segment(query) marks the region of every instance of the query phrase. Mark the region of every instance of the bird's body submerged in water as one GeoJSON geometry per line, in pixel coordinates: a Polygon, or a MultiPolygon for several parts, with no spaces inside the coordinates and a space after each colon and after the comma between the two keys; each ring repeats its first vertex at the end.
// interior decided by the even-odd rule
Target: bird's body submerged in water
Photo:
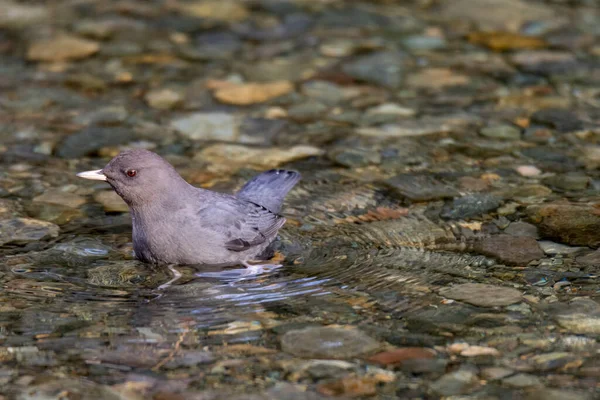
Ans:
{"type": "Polygon", "coordinates": [[[128,150],[116,156],[102,170],[82,172],[77,175],[84,178],[107,181],[129,206],[132,218],[133,232],[133,244],[136,257],[145,262],[177,264],[243,264],[260,258],[286,221],[279,213],[284,197],[300,179],[300,174],[294,171],[272,170],[262,173],[246,183],[236,195],[219,193],[195,187],[187,183],[168,162],[156,154],[146,150],[128,150]]]}

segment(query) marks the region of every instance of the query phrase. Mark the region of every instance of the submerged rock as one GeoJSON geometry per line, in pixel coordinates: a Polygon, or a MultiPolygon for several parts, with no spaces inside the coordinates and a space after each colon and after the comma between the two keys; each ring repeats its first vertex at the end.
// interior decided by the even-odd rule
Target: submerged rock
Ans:
{"type": "Polygon", "coordinates": [[[511,288],[477,283],[468,283],[440,289],[440,295],[456,300],[462,301],[477,306],[488,307],[507,306],[522,301],[522,295],[520,291],[511,288]]]}
{"type": "Polygon", "coordinates": [[[297,357],[310,358],[324,358],[345,359],[352,358],[374,352],[380,347],[380,343],[355,328],[348,329],[333,327],[316,327],[289,331],[282,336],[281,340],[282,350],[297,357]]]}
{"type": "Polygon", "coordinates": [[[0,245],[11,244],[24,244],[39,241],[44,239],[57,237],[60,229],[57,225],[49,222],[28,218],[13,218],[15,219],[0,220],[0,245]]]}

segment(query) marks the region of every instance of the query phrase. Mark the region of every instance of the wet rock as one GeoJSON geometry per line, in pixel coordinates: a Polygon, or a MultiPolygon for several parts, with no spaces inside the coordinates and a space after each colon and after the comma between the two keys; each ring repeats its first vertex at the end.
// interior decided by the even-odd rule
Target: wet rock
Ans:
{"type": "Polygon", "coordinates": [[[223,60],[232,58],[242,47],[242,43],[236,35],[226,31],[219,31],[217,32],[209,32],[196,36],[194,42],[180,49],[183,58],[194,60],[223,60]]]}
{"type": "Polygon", "coordinates": [[[27,52],[27,58],[32,61],[56,62],[82,59],[86,58],[98,52],[100,47],[98,43],[93,41],[66,35],[62,35],[51,39],[43,40],[33,43],[29,48],[27,52]]]}
{"type": "Polygon", "coordinates": [[[267,148],[257,148],[238,145],[220,144],[216,144],[204,148],[194,155],[194,159],[211,163],[233,169],[241,167],[271,168],[276,167],[284,163],[302,159],[313,156],[318,156],[324,153],[321,149],[311,146],[305,146],[301,145],[288,148],[279,148],[275,147],[267,148]]]}
{"type": "Polygon", "coordinates": [[[436,393],[442,396],[455,396],[469,393],[478,387],[479,383],[479,380],[474,372],[467,369],[460,369],[458,370],[447,374],[431,384],[431,389],[436,393]]]}
{"type": "Polygon", "coordinates": [[[502,367],[490,367],[482,369],[481,374],[484,379],[491,381],[502,379],[514,374],[514,371],[510,369],[502,367]]]}
{"type": "MultiPolygon", "coordinates": [[[[576,70],[576,59],[574,55],[568,52],[541,50],[524,50],[516,53],[512,55],[511,60],[513,63],[523,70],[531,73],[544,74],[549,74],[566,73],[572,70],[576,70]]],[[[543,107],[547,108],[551,107],[543,107]]]]}
{"type": "Polygon", "coordinates": [[[283,335],[281,339],[282,350],[295,356],[306,358],[324,358],[343,359],[352,358],[374,352],[380,347],[379,343],[357,329],[349,329],[330,327],[316,327],[290,331],[283,335]]]}
{"type": "Polygon", "coordinates": [[[77,133],[67,136],[59,145],[57,149],[57,155],[64,158],[78,158],[93,154],[103,147],[115,146],[127,143],[133,139],[133,133],[131,129],[119,127],[112,127],[90,126],[77,133]]]}
{"type": "Polygon", "coordinates": [[[423,359],[432,359],[436,357],[436,353],[432,349],[415,347],[407,347],[398,349],[376,354],[368,358],[369,362],[385,365],[401,365],[408,360],[423,359]]]}
{"type": "Polygon", "coordinates": [[[407,326],[410,331],[417,332],[425,332],[433,334],[438,334],[441,332],[453,331],[452,332],[460,331],[465,328],[465,324],[468,319],[477,309],[469,305],[458,303],[452,303],[454,304],[442,305],[435,309],[419,310],[419,312],[412,313],[407,316],[407,326]]]}
{"type": "Polygon", "coordinates": [[[350,149],[335,149],[328,154],[329,158],[339,164],[349,168],[356,168],[365,167],[369,165],[381,164],[381,156],[379,152],[374,150],[357,148],[355,149],[348,148],[350,149]]]}
{"type": "Polygon", "coordinates": [[[523,165],[515,168],[515,169],[521,176],[528,177],[533,177],[541,175],[542,171],[536,167],[531,165],[523,165]]]}
{"type": "Polygon", "coordinates": [[[381,378],[376,375],[358,376],[350,375],[334,381],[325,383],[318,385],[317,390],[320,393],[329,396],[342,396],[345,398],[365,397],[370,397],[377,394],[377,384],[384,382],[389,382],[394,380],[393,375],[388,373],[383,375],[381,378]]]}
{"type": "Polygon", "coordinates": [[[386,123],[392,122],[399,118],[413,117],[416,113],[415,109],[404,107],[395,103],[384,103],[368,109],[363,118],[363,122],[368,125],[386,123]]]}
{"type": "Polygon", "coordinates": [[[553,188],[561,190],[568,191],[573,190],[573,191],[586,189],[590,183],[590,178],[583,174],[574,172],[576,173],[569,173],[565,174],[557,175],[543,179],[543,183],[553,188]]]}
{"type": "Polygon", "coordinates": [[[11,244],[24,244],[57,237],[59,232],[59,227],[53,223],[29,218],[16,218],[10,219],[0,220],[0,245],[11,244]]]}
{"type": "Polygon", "coordinates": [[[468,38],[471,43],[482,45],[487,47],[495,51],[500,51],[527,49],[537,49],[547,47],[546,42],[540,38],[507,32],[496,31],[494,32],[473,32],[469,33],[468,38]]]}
{"type": "Polygon", "coordinates": [[[215,358],[212,353],[205,351],[200,351],[188,350],[180,354],[176,355],[175,357],[164,365],[165,368],[170,369],[182,368],[191,367],[201,364],[207,364],[213,362],[215,358]]]}
{"type": "Polygon", "coordinates": [[[406,86],[421,89],[439,89],[454,86],[463,86],[468,84],[470,80],[467,76],[456,73],[449,69],[443,68],[426,68],[409,75],[406,80],[406,86]]]}
{"type": "Polygon", "coordinates": [[[183,103],[184,98],[183,94],[175,90],[166,88],[150,91],[145,95],[145,99],[149,106],[156,109],[165,110],[169,110],[174,108],[183,103]]]}
{"type": "Polygon", "coordinates": [[[525,400],[591,400],[595,397],[589,393],[581,391],[565,390],[544,388],[540,388],[535,390],[526,392],[525,400]]]}
{"type": "Polygon", "coordinates": [[[597,250],[593,252],[576,258],[577,263],[584,266],[600,266],[600,250],[597,250]]]}
{"type": "Polygon", "coordinates": [[[324,81],[318,81],[310,81],[302,85],[301,91],[304,95],[321,103],[331,106],[340,103],[344,98],[344,93],[338,85],[324,81]]]}
{"type": "Polygon", "coordinates": [[[595,169],[600,167],[600,146],[592,146],[588,145],[581,149],[581,154],[579,160],[585,165],[586,169],[591,170],[595,169]]]}
{"type": "Polygon", "coordinates": [[[406,56],[399,52],[377,52],[360,57],[353,61],[345,63],[342,67],[344,73],[358,80],[379,85],[393,89],[397,89],[401,84],[403,79],[404,65],[406,61],[406,56]]]}
{"type": "Polygon", "coordinates": [[[51,189],[46,191],[41,195],[34,198],[32,202],[39,202],[53,204],[63,205],[72,208],[77,208],[86,203],[87,201],[84,197],[70,192],[55,189],[51,189]]]}
{"type": "Polygon", "coordinates": [[[520,291],[511,288],[477,283],[467,283],[444,288],[439,291],[439,294],[445,297],[464,302],[477,306],[486,307],[490,307],[507,306],[522,301],[522,295],[520,291]]]}
{"type": "Polygon", "coordinates": [[[416,120],[408,120],[392,124],[386,124],[376,127],[367,127],[359,128],[355,131],[360,135],[379,137],[383,138],[394,137],[420,136],[451,132],[453,128],[453,120],[441,117],[426,117],[416,120]]]}
{"type": "Polygon", "coordinates": [[[262,82],[283,81],[289,81],[294,82],[311,75],[312,64],[304,57],[292,57],[287,59],[279,59],[241,65],[240,68],[246,78],[250,81],[262,82]]]}
{"type": "Polygon", "coordinates": [[[478,25],[481,31],[517,31],[525,22],[541,20],[541,21],[550,20],[555,16],[552,10],[540,4],[534,4],[521,0],[485,0],[481,1],[473,0],[458,0],[444,3],[440,11],[440,15],[444,15],[449,18],[460,20],[466,19],[478,25]]]}
{"type": "Polygon", "coordinates": [[[58,225],[64,225],[75,219],[84,217],[83,211],[75,209],[65,205],[49,203],[39,203],[31,203],[26,209],[27,215],[33,218],[54,223],[58,225]]]}
{"type": "Polygon", "coordinates": [[[538,243],[540,247],[544,252],[545,254],[553,256],[556,255],[572,255],[586,250],[586,247],[574,247],[561,244],[550,241],[539,241],[538,243]]]}
{"type": "Polygon", "coordinates": [[[400,174],[385,181],[388,185],[402,196],[414,201],[427,201],[450,198],[459,196],[460,194],[456,189],[451,186],[437,180],[428,175],[400,174]]]}
{"type": "Polygon", "coordinates": [[[565,352],[555,352],[551,353],[541,354],[534,356],[528,360],[530,364],[532,364],[537,371],[546,371],[555,370],[561,368],[577,359],[577,357],[573,354],[565,352]]]}
{"type": "Polygon", "coordinates": [[[507,264],[520,265],[526,265],[531,261],[540,259],[544,257],[544,253],[534,238],[528,237],[518,237],[507,235],[497,235],[485,238],[475,243],[472,247],[475,251],[485,255],[493,257],[507,264]]]}
{"type": "Polygon", "coordinates": [[[297,104],[291,107],[288,111],[288,117],[293,120],[300,122],[308,122],[316,120],[320,118],[328,109],[326,105],[318,102],[310,101],[297,104]]]}
{"type": "Polygon", "coordinates": [[[600,305],[592,299],[586,298],[576,298],[565,304],[559,303],[556,310],[549,310],[554,314],[554,318],[561,327],[568,330],[570,333],[581,334],[596,334],[600,333],[600,305]]]}
{"type": "Polygon", "coordinates": [[[555,202],[541,205],[529,206],[526,211],[532,222],[538,226],[541,236],[550,239],[555,239],[563,243],[574,245],[597,247],[600,243],[600,216],[598,213],[597,208],[589,205],[568,203],[555,202]]]}
{"type": "Polygon", "coordinates": [[[3,11],[0,15],[0,28],[19,29],[24,28],[48,21],[50,17],[48,7],[43,4],[25,4],[7,0],[3,0],[1,6],[3,11]]]}
{"type": "Polygon", "coordinates": [[[98,21],[91,19],[77,22],[73,28],[74,32],[80,35],[88,37],[93,39],[100,40],[105,40],[110,38],[115,32],[116,26],[108,20],[104,21],[98,21]]]}
{"type": "Polygon", "coordinates": [[[220,1],[211,0],[207,1],[196,1],[183,3],[178,5],[179,10],[185,15],[227,22],[237,22],[245,19],[250,15],[247,9],[243,4],[230,0],[220,1]]]}
{"type": "Polygon", "coordinates": [[[515,388],[522,388],[533,387],[542,385],[541,379],[534,375],[524,374],[518,374],[502,380],[503,384],[510,387],[515,388]]]}
{"type": "Polygon", "coordinates": [[[563,133],[577,131],[583,129],[583,123],[574,113],[565,109],[547,108],[536,112],[531,117],[532,122],[544,125],[548,125],[559,132],[563,133]]]}
{"type": "Polygon", "coordinates": [[[417,51],[427,51],[443,49],[447,47],[447,41],[442,37],[438,36],[416,35],[412,35],[402,39],[402,43],[404,47],[410,50],[417,51]]]}
{"type": "Polygon", "coordinates": [[[494,195],[482,193],[483,194],[471,194],[456,199],[445,205],[440,215],[443,219],[464,219],[478,216],[496,209],[500,206],[501,200],[494,195]]]}
{"type": "Polygon", "coordinates": [[[347,374],[351,370],[355,369],[356,365],[349,362],[338,360],[311,360],[302,366],[302,370],[306,372],[310,376],[316,379],[336,378],[347,374]]]}
{"type": "Polygon", "coordinates": [[[528,223],[520,221],[511,222],[509,226],[504,229],[504,233],[508,234],[515,237],[530,237],[535,239],[539,238],[538,230],[536,226],[528,223]]]}
{"type": "Polygon", "coordinates": [[[228,85],[215,91],[214,95],[216,99],[223,103],[237,105],[248,105],[265,102],[289,93],[293,91],[293,85],[287,81],[275,81],[267,83],[258,83],[236,84],[228,85]]]}
{"type": "Polygon", "coordinates": [[[520,139],[520,130],[514,126],[508,125],[498,125],[496,126],[491,126],[484,128],[480,130],[480,134],[485,137],[497,139],[508,140],[516,140],[520,139]]]}
{"type": "Polygon", "coordinates": [[[128,212],[129,210],[127,205],[117,193],[112,190],[107,191],[101,191],[94,193],[93,197],[95,201],[103,205],[104,211],[109,212],[128,212]]]}
{"type": "Polygon", "coordinates": [[[238,142],[248,144],[262,144],[267,145],[272,143],[275,137],[285,129],[287,122],[283,120],[263,118],[245,118],[242,122],[240,129],[240,138],[238,142]]]}
{"type": "Polygon", "coordinates": [[[210,140],[233,141],[237,139],[239,132],[239,126],[240,122],[238,118],[231,114],[219,112],[214,112],[210,113],[197,113],[177,118],[171,121],[171,126],[187,138],[194,140],[210,140]]]}

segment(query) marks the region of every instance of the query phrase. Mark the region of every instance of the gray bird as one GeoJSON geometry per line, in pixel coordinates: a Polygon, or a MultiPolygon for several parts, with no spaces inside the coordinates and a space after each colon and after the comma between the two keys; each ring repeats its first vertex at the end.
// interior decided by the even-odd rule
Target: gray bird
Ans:
{"type": "Polygon", "coordinates": [[[248,262],[260,258],[286,221],[279,213],[285,196],[300,179],[299,172],[283,170],[271,170],[260,174],[249,181],[234,195],[215,192],[195,187],[187,183],[168,162],[155,153],[145,150],[129,150],[121,153],[111,160],[103,169],[78,173],[81,178],[106,181],[127,204],[131,212],[133,229],[133,245],[136,257],[144,262],[176,264],[242,264],[248,266],[248,262]]]}

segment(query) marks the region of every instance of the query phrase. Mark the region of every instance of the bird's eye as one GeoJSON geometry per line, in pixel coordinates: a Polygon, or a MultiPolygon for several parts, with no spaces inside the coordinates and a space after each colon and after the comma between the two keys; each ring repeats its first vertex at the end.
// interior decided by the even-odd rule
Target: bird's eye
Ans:
{"type": "Polygon", "coordinates": [[[127,176],[131,177],[135,177],[137,173],[137,171],[133,169],[129,169],[131,170],[127,170],[127,173],[126,171],[127,176]]]}

